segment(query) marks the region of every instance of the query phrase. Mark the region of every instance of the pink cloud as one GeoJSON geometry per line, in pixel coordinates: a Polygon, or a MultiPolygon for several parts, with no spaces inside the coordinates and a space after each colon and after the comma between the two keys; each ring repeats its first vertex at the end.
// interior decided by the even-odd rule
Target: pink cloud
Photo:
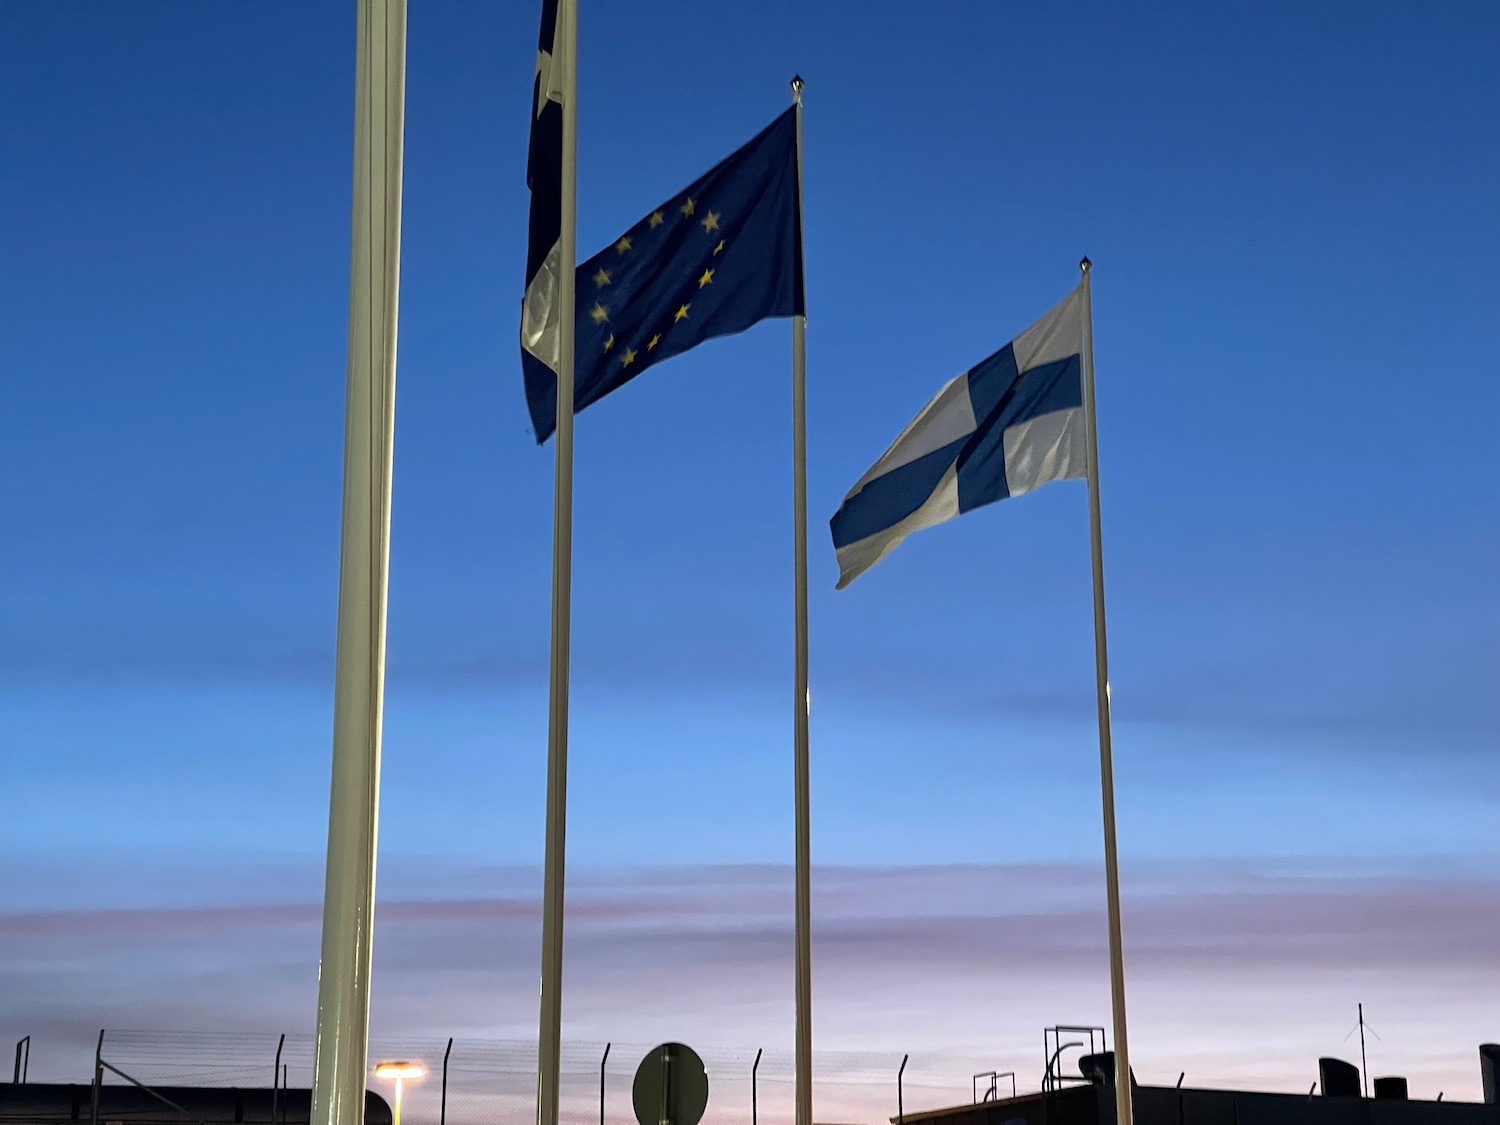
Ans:
{"type": "MultiPolygon", "coordinates": [[[[1125,916],[1134,1063],[1141,1080],[1255,1088],[1306,1089],[1321,1053],[1353,1055],[1343,1038],[1360,1000],[1383,1038],[1371,1041],[1373,1070],[1407,1074],[1416,1096],[1478,1097],[1477,1042],[1500,1034],[1498,881],[1470,872],[1429,877],[1375,872],[1337,878],[1313,872],[1156,865],[1131,872],[1125,916]]],[[[1101,884],[1097,870],[1075,866],[820,869],[815,884],[815,980],[820,1118],[874,1121],[890,1114],[896,1064],[909,1051],[908,1107],[966,1101],[973,1072],[1016,1069],[1021,1089],[1038,1085],[1042,1025],[1108,1022],[1101,884]]],[[[771,1121],[790,1090],[791,881],[784,867],[764,866],[582,871],[570,889],[565,1014],[576,1112],[596,1097],[598,1051],[612,1039],[612,1082],[627,1089],[635,1058],[654,1042],[672,1038],[703,1046],[714,1065],[716,1101],[730,1117],[748,1097],[748,1062],[762,1046],[762,1103],[771,1121]]],[[[314,1007],[319,916],[315,902],[0,914],[0,984],[16,1034],[33,1033],[38,1074],[83,1081],[97,1027],[205,1028],[252,1037],[224,1058],[257,1057],[280,1030],[308,1031],[314,1007]]],[[[372,1025],[379,1047],[439,1056],[449,1034],[469,1073],[453,1095],[527,1102],[534,1046],[539,915],[535,896],[515,889],[497,895],[382,901],[378,909],[372,1025]]],[[[212,1036],[174,1045],[117,1034],[114,1049],[138,1051],[132,1064],[190,1079],[212,1036]]]]}

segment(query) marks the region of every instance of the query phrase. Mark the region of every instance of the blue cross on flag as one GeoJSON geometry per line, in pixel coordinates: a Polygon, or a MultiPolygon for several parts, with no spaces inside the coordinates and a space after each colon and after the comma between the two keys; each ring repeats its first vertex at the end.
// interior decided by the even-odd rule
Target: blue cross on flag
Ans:
{"type": "Polygon", "coordinates": [[[943,387],[850,491],[830,522],[843,588],[885,556],[910,533],[1055,480],[1085,477],[1087,465],[1081,360],[1085,302],[1082,285],[1016,339],[943,387]]]}

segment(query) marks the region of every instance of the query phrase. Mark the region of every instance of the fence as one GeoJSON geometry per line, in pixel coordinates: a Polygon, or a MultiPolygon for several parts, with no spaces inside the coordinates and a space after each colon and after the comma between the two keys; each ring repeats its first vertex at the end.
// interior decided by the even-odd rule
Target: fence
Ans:
{"type": "MultiPolygon", "coordinates": [[[[384,1060],[410,1060],[424,1064],[425,1077],[404,1084],[403,1121],[407,1125],[535,1125],[536,1042],[532,1041],[373,1036],[370,1043],[371,1088],[391,1099],[391,1084],[374,1077],[373,1066],[384,1060]]],[[[102,1072],[106,1085],[126,1081],[116,1070],[147,1086],[216,1086],[241,1088],[307,1088],[312,1084],[313,1036],[306,1034],[197,1033],[108,1029],[101,1040],[100,1055],[114,1069],[102,1072]]],[[[899,1099],[906,1113],[965,1103],[985,1095],[974,1076],[994,1074],[996,1061],[929,1051],[925,1053],[843,1051],[814,1054],[814,1104],[818,1121],[881,1123],[897,1116],[899,1099]]],[[[710,1095],[702,1125],[785,1125],[794,1119],[793,1053],[781,1048],[719,1048],[693,1042],[709,1073],[710,1095]]],[[[635,1120],[630,1093],[636,1068],[655,1042],[564,1042],[561,1075],[561,1119],[569,1125],[631,1125],[635,1120]]]]}

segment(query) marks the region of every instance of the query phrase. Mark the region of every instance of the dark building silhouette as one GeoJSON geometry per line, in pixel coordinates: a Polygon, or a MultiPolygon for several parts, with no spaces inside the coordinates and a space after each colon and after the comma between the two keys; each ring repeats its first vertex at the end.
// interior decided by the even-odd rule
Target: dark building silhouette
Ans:
{"type": "MultiPolygon", "coordinates": [[[[1488,1044],[1479,1047],[1484,1102],[1410,1100],[1405,1077],[1375,1077],[1372,1098],[1363,1098],[1360,1069],[1342,1060],[1330,1058],[1319,1059],[1319,1083],[1308,1093],[1274,1093],[1133,1085],[1133,1106],[1136,1125],[1500,1125],[1500,1045],[1488,1044]]],[[[1049,1077],[1051,1088],[1043,1092],[1012,1097],[993,1097],[970,1104],[891,1117],[892,1125],[1115,1125],[1114,1053],[1105,1051],[1083,1057],[1078,1076],[1049,1077]]]]}
{"type": "MultiPolygon", "coordinates": [[[[0,1083],[0,1122],[4,1125],[127,1125],[283,1125],[310,1125],[311,1090],[305,1089],[242,1089],[207,1087],[153,1087],[151,1092],[132,1086],[100,1085],[97,1113],[93,1101],[95,1087],[89,1084],[0,1083]]],[[[392,1125],[391,1107],[378,1093],[366,1091],[365,1125],[392,1125]]]]}

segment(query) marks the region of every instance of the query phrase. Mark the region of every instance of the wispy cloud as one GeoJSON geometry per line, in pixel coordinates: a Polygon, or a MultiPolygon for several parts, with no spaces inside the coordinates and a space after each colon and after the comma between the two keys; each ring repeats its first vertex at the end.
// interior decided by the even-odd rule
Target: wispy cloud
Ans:
{"type": "MultiPolygon", "coordinates": [[[[1490,621],[1459,605],[1439,604],[1385,611],[1400,616],[1400,631],[1372,636],[1370,601],[1334,607],[1290,605],[1274,591],[1251,589],[1244,603],[1184,595],[1177,602],[1153,592],[1122,598],[1115,615],[1119,722],[1305,734],[1438,733],[1434,753],[1492,729],[1499,711],[1485,676],[1498,655],[1490,621]],[[1309,633],[1304,617],[1321,612],[1330,619],[1309,633]]],[[[125,610],[108,601],[84,609],[55,597],[17,603],[0,652],[0,678],[18,692],[70,685],[259,685],[327,689],[332,683],[334,628],[321,603],[243,605],[227,592],[216,600],[187,608],[154,600],[125,610]]],[[[815,690],[867,708],[981,718],[997,715],[1045,721],[1086,721],[1090,714],[1088,624],[1069,608],[1069,627],[1059,628],[1057,604],[1045,611],[1013,609],[1000,636],[963,630],[961,607],[922,619],[905,606],[881,625],[834,611],[815,674],[815,690]]],[[[595,626],[573,654],[578,683],[648,695],[716,694],[727,683],[752,694],[769,690],[785,673],[785,638],[748,607],[724,607],[711,590],[697,590],[687,604],[643,610],[628,601],[598,606],[595,626]]],[[[498,692],[546,692],[546,624],[531,605],[512,604],[476,588],[465,598],[428,596],[392,619],[390,676],[393,692],[488,695],[498,692]]],[[[766,590],[746,595],[758,610],[769,611],[766,590]]]]}
{"type": "MultiPolygon", "coordinates": [[[[1376,1066],[1410,1075],[1418,1093],[1477,1094],[1473,1044],[1496,1033],[1491,1021],[1500,992],[1492,970],[1500,954],[1500,881],[1463,867],[1431,876],[1376,868],[1336,878],[1308,865],[1277,868],[1160,864],[1135,870],[1124,901],[1136,1072],[1146,1081],[1172,1081],[1184,1069],[1199,1083],[1304,1089],[1319,1053],[1338,1053],[1357,999],[1382,1031],[1376,1066]]],[[[824,868],[817,873],[814,900],[817,1043],[828,1051],[858,1051],[854,1069],[909,1050],[923,1064],[911,1077],[932,1104],[963,1099],[969,1063],[1020,1071],[1031,1086],[1041,1026],[1053,1022],[1108,1022],[1101,877],[1091,866],[824,868]]],[[[314,901],[244,904],[208,901],[149,909],[23,911],[0,915],[0,987],[18,1032],[35,1034],[41,1069],[76,1078],[86,1073],[88,1046],[97,1027],[189,1027],[262,1032],[307,1030],[314,1008],[319,912],[314,901]]],[[[785,1047],[790,1031],[791,899],[789,871],[767,866],[581,870],[570,889],[565,1016],[570,1040],[648,1042],[673,1037],[727,1051],[785,1047]]],[[[443,894],[412,893],[416,872],[395,877],[403,892],[378,905],[373,1027],[384,1036],[528,1039],[534,1032],[539,915],[534,874],[471,871],[473,893],[464,894],[451,873],[437,880],[443,894]]],[[[872,1116],[887,1094],[831,1080],[822,1102],[872,1116]]]]}

